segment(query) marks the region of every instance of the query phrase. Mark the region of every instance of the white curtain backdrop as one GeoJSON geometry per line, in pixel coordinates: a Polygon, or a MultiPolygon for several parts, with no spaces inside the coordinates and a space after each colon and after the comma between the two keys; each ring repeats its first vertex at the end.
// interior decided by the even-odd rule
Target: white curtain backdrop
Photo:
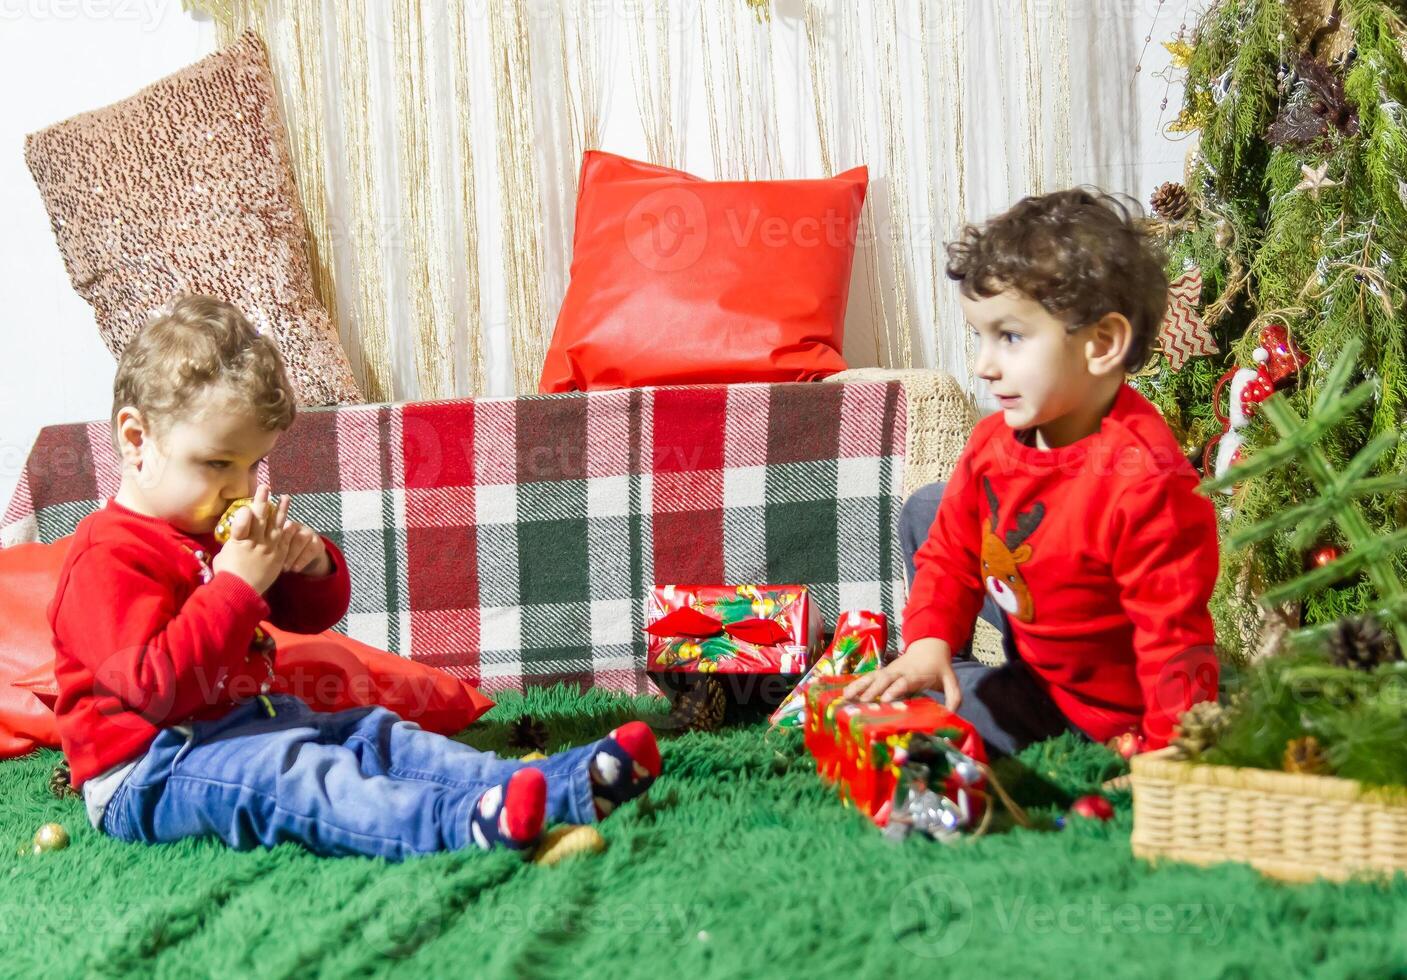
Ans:
{"type": "Polygon", "coordinates": [[[816,178],[863,163],[870,167],[869,216],[857,256],[847,323],[846,355],[853,365],[934,366],[951,372],[971,390],[966,335],[941,250],[966,220],[981,220],[1027,194],[1085,182],[1145,199],[1158,181],[1180,177],[1185,148],[1163,138],[1159,123],[1175,115],[1181,92],[1156,75],[1169,61],[1160,44],[1197,14],[1190,0],[775,0],[768,16],[757,15],[741,0],[531,0],[495,7],[495,0],[365,2],[274,0],[267,5],[268,40],[283,84],[297,63],[291,33],[279,18],[321,9],[327,212],[341,331],[356,367],[365,359],[359,297],[370,278],[381,283],[393,400],[531,390],[535,375],[514,372],[513,324],[546,344],[567,282],[576,173],[583,144],[720,178],[816,178]],[[503,171],[524,166],[503,137],[525,120],[505,80],[512,71],[527,72],[536,208],[515,209],[503,171]],[[362,126],[371,139],[377,207],[369,250],[358,251],[359,226],[347,142],[362,126]],[[432,391],[417,367],[417,332],[425,328],[415,289],[438,311],[434,342],[454,364],[432,391]],[[369,84],[364,100],[348,101],[345,36],[363,17],[369,84]],[[541,270],[540,291],[514,306],[511,284],[533,265],[541,270]],[[407,110],[423,112],[420,146],[407,146],[407,110]],[[471,364],[475,335],[482,336],[482,375],[471,364]],[[506,64],[516,30],[525,62],[506,64]],[[466,186],[465,145],[473,160],[466,186]]]}
{"type": "MultiPolygon", "coordinates": [[[[575,171],[582,143],[642,159],[667,146],[678,164],[702,176],[819,176],[863,162],[870,166],[877,229],[882,231],[902,172],[907,210],[896,241],[881,240],[875,262],[863,247],[856,265],[848,321],[847,355],[857,366],[894,360],[876,351],[876,328],[908,312],[913,360],[967,377],[963,331],[936,246],[953,237],[964,215],[980,220],[1035,187],[1027,168],[1035,157],[1050,188],[1062,182],[1061,161],[1068,158],[1068,181],[1093,183],[1145,199],[1156,183],[1181,176],[1186,145],[1168,142],[1159,130],[1180,103],[1181,90],[1158,76],[1170,60],[1159,44],[1193,23],[1207,0],[902,0],[772,0],[770,28],[758,22],[742,0],[535,0],[524,7],[541,205],[529,220],[541,233],[541,331],[549,334],[565,284],[575,171]],[[814,96],[808,13],[817,45],[815,76],[829,99],[824,155],[814,96]],[[886,106],[903,151],[903,167],[891,167],[884,115],[886,106]],[[668,43],[668,99],[660,87],[660,10],[668,43]],[[647,93],[673,124],[646,132],[647,93]],[[1027,112],[1033,66],[1042,112],[1027,112]],[[1030,60],[1024,9],[1040,39],[1030,60]],[[1029,152],[1033,117],[1041,135],[1041,157],[1029,152]],[[1058,107],[1068,67],[1069,119],[1058,107]],[[568,16],[565,72],[561,22],[568,16]]],[[[515,391],[497,103],[505,67],[496,57],[491,13],[516,9],[510,0],[263,0],[272,23],[292,14],[318,14],[327,232],[337,277],[335,304],[345,342],[360,368],[365,342],[359,296],[370,297],[386,329],[395,399],[420,397],[409,270],[419,222],[405,212],[398,127],[400,70],[392,14],[418,8],[434,84],[426,100],[427,157],[437,170],[428,198],[439,203],[438,247],[425,253],[445,275],[453,318],[443,345],[456,369],[451,393],[507,394],[515,391]],[[347,99],[343,23],[357,23],[371,71],[364,98],[347,99]],[[354,172],[347,136],[365,130],[370,153],[367,173],[354,172]],[[350,178],[368,179],[376,195],[367,221],[354,205],[350,178]],[[472,150],[473,208],[466,203],[461,132],[472,150]],[[456,73],[455,15],[462,6],[465,72],[456,73]],[[483,337],[483,376],[470,371],[475,335],[483,337]],[[470,107],[467,131],[455,109],[457,80],[470,107]]],[[[15,4],[0,12],[0,77],[24,96],[0,101],[0,194],[9,223],[0,239],[0,288],[9,299],[0,316],[0,502],[7,501],[39,427],[102,417],[108,410],[114,364],[98,338],[91,310],[71,290],[43,208],[22,159],[23,134],[123,97],[211,51],[218,39],[213,23],[172,0],[100,7],[15,4]]],[[[296,37],[275,31],[270,43],[282,85],[297,79],[296,37]]],[[[313,133],[295,116],[289,124],[296,141],[313,133]]]]}

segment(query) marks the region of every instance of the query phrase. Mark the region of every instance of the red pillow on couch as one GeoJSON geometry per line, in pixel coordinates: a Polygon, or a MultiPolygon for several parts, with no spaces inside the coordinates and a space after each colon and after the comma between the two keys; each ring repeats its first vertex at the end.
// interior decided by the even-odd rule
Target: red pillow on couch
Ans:
{"type": "MultiPolygon", "coordinates": [[[[494,705],[491,700],[471,685],[438,669],[379,650],[332,631],[314,635],[292,634],[264,624],[279,646],[274,690],[304,698],[314,709],[328,712],[378,703],[428,730],[450,735],[458,733],[494,705]]],[[[66,537],[51,545],[26,544],[0,550],[0,758],[18,757],[39,746],[60,747],[52,711],[58,692],[53,670],[52,633],[46,616],[70,542],[66,537]]]]}
{"type": "Polygon", "coordinates": [[[539,390],[549,392],[670,384],[805,381],[844,371],[843,335],[856,232],[867,185],[867,168],[860,167],[826,180],[706,181],[687,173],[590,150],[584,156],[578,194],[571,277],[544,366],[539,390]]]}

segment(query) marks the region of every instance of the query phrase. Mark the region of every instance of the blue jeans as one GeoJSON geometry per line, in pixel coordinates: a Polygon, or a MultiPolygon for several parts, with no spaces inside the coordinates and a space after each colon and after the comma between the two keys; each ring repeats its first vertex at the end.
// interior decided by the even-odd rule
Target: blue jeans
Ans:
{"type": "Polygon", "coordinates": [[[595,820],[588,766],[595,744],[568,750],[532,763],[508,760],[422,729],[379,706],[318,714],[294,696],[269,696],[273,717],[258,699],[241,705],[219,720],[193,724],[188,735],[176,728],[164,729],[120,785],[104,811],[102,829],[111,836],[130,842],[163,843],[210,834],[239,850],[294,841],[321,855],[366,855],[398,860],[410,855],[472,846],[468,816],[482,793],[526,765],[541,769],[548,781],[547,819],[586,824],[595,820]]]}
{"type": "MultiPolygon", "coordinates": [[[[956,656],[952,665],[963,697],[957,714],[972,723],[994,756],[1013,754],[1031,744],[1069,731],[1080,734],[1050,698],[1029,667],[1020,658],[1007,616],[988,595],[979,615],[1001,631],[1006,663],[995,667],[970,659],[970,646],[956,656]]],[[[900,518],[900,537],[910,584],[914,575],[914,554],[928,537],[946,485],[940,482],[918,488],[903,505],[900,518]]],[[[927,691],[928,695],[943,702],[943,692],[927,691]]]]}

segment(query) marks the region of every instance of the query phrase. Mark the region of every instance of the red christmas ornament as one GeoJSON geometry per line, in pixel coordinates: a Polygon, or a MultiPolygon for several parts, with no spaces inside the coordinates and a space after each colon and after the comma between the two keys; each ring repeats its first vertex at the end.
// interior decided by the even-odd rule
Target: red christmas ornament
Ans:
{"type": "MultiPolygon", "coordinates": [[[[1275,393],[1275,384],[1263,363],[1256,368],[1234,368],[1227,371],[1218,382],[1214,390],[1214,413],[1224,426],[1223,432],[1208,443],[1204,450],[1203,471],[1206,476],[1219,476],[1241,461],[1242,431],[1254,415],[1258,405],[1275,393]],[[1228,381],[1232,386],[1227,415],[1221,411],[1221,394],[1228,381]]],[[[1226,488],[1223,492],[1230,494],[1232,488],[1226,488]]]]}
{"type": "MultiPolygon", "coordinates": [[[[1240,452],[1242,440],[1239,430],[1243,429],[1255,414],[1259,405],[1280,389],[1289,386],[1309,360],[1290,337],[1288,329],[1282,324],[1270,324],[1260,330],[1258,347],[1252,353],[1257,366],[1250,368],[1231,368],[1220,378],[1214,390],[1213,411],[1224,426],[1223,432],[1206,445],[1203,458],[1203,472],[1208,476],[1219,476],[1242,460],[1240,452]],[[1224,414],[1221,407],[1222,390],[1230,383],[1230,397],[1227,410],[1224,414]]],[[[1231,494],[1232,488],[1225,488],[1224,493],[1231,494]]]]}
{"type": "Polygon", "coordinates": [[[1086,818],[1107,821],[1114,817],[1114,808],[1105,797],[1095,794],[1089,794],[1076,799],[1070,808],[1070,814],[1086,818]]]}
{"type": "Polygon", "coordinates": [[[1263,328],[1260,334],[1260,345],[1254,353],[1255,360],[1263,366],[1273,385],[1278,389],[1294,377],[1308,362],[1307,356],[1301,351],[1290,337],[1286,327],[1278,324],[1272,324],[1263,328]]]}
{"type": "Polygon", "coordinates": [[[1141,735],[1133,732],[1126,732],[1112,738],[1105,745],[1126,760],[1145,750],[1145,741],[1141,735]]]}
{"type": "Polygon", "coordinates": [[[1253,368],[1234,368],[1227,371],[1219,380],[1214,390],[1214,411],[1218,419],[1230,429],[1242,428],[1255,413],[1257,406],[1276,392],[1275,382],[1263,364],[1253,368]],[[1228,409],[1230,414],[1224,414],[1221,409],[1221,390],[1231,381],[1231,399],[1228,409]]]}
{"type": "Polygon", "coordinates": [[[1324,544],[1313,549],[1307,557],[1306,568],[1310,569],[1327,565],[1337,560],[1340,556],[1340,550],[1333,544],[1324,544]]]}

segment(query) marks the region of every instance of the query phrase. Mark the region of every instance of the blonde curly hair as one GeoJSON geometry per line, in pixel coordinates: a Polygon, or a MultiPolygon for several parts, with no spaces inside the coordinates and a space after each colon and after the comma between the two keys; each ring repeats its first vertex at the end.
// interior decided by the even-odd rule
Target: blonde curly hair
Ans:
{"type": "Polygon", "coordinates": [[[114,447],[118,449],[117,417],[122,408],[130,405],[140,413],[144,423],[159,433],[168,430],[171,422],[193,415],[214,388],[248,404],[264,431],[289,429],[296,415],[295,395],[276,344],[270,337],[257,331],[235,306],[208,296],[194,295],[177,298],[148,322],[122,351],[114,381],[112,415],[114,447]]]}

